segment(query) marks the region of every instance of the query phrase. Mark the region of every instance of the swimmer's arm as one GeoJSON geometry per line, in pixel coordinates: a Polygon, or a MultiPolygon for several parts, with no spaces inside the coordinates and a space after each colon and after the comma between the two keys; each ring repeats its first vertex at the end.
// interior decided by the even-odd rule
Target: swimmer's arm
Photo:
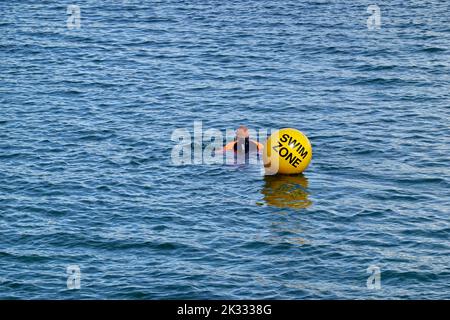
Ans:
{"type": "Polygon", "coordinates": [[[236,142],[235,141],[231,141],[233,142],[230,142],[223,147],[222,151],[225,152],[232,150],[234,150],[234,146],[236,142]]]}
{"type": "Polygon", "coordinates": [[[249,140],[256,145],[257,149],[257,151],[262,151],[264,149],[264,145],[256,141],[252,140],[249,140]]]}

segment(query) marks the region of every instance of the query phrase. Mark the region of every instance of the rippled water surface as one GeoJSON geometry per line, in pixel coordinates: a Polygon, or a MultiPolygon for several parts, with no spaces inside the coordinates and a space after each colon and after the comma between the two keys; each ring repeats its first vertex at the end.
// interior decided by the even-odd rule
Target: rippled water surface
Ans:
{"type": "Polygon", "coordinates": [[[366,24],[369,1],[213,1],[130,1],[75,0],[81,11],[80,29],[67,29],[67,1],[1,1],[0,7],[0,298],[66,299],[257,298],[310,299],[450,298],[449,218],[450,180],[450,92],[450,4],[446,1],[380,1],[382,29],[369,31],[366,24]],[[172,130],[183,127],[192,132],[194,121],[203,121],[203,127],[223,130],[245,124],[252,129],[294,127],[309,135],[314,151],[313,161],[302,177],[263,177],[259,165],[172,165],[172,130]],[[81,270],[81,290],[68,290],[66,267],[77,264],[81,270]],[[369,290],[366,285],[369,265],[381,268],[381,289],[369,290]]]}

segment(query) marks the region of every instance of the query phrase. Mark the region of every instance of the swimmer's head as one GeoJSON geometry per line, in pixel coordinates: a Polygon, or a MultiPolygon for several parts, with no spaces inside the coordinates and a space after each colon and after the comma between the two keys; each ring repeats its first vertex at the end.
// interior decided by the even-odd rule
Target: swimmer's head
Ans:
{"type": "Polygon", "coordinates": [[[245,139],[249,137],[249,132],[247,127],[242,125],[236,131],[236,137],[238,140],[245,139]]]}

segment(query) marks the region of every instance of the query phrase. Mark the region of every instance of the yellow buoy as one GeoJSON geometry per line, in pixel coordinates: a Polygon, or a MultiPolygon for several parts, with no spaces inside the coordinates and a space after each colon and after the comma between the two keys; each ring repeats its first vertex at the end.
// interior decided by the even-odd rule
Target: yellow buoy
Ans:
{"type": "Polygon", "coordinates": [[[298,130],[290,128],[284,128],[273,133],[267,140],[264,149],[264,153],[263,155],[265,171],[267,175],[281,174],[298,174],[304,171],[310,163],[312,156],[312,148],[309,139],[303,133],[298,130]]]}

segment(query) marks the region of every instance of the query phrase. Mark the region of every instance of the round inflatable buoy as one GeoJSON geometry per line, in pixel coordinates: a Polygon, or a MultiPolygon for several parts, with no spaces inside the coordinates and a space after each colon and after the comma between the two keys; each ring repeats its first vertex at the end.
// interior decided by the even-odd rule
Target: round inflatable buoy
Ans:
{"type": "Polygon", "coordinates": [[[263,156],[265,171],[267,175],[282,174],[298,174],[304,171],[308,166],[312,157],[312,148],[309,139],[303,133],[298,130],[290,128],[285,128],[272,133],[271,135],[267,140],[264,148],[264,152],[263,156]]]}

